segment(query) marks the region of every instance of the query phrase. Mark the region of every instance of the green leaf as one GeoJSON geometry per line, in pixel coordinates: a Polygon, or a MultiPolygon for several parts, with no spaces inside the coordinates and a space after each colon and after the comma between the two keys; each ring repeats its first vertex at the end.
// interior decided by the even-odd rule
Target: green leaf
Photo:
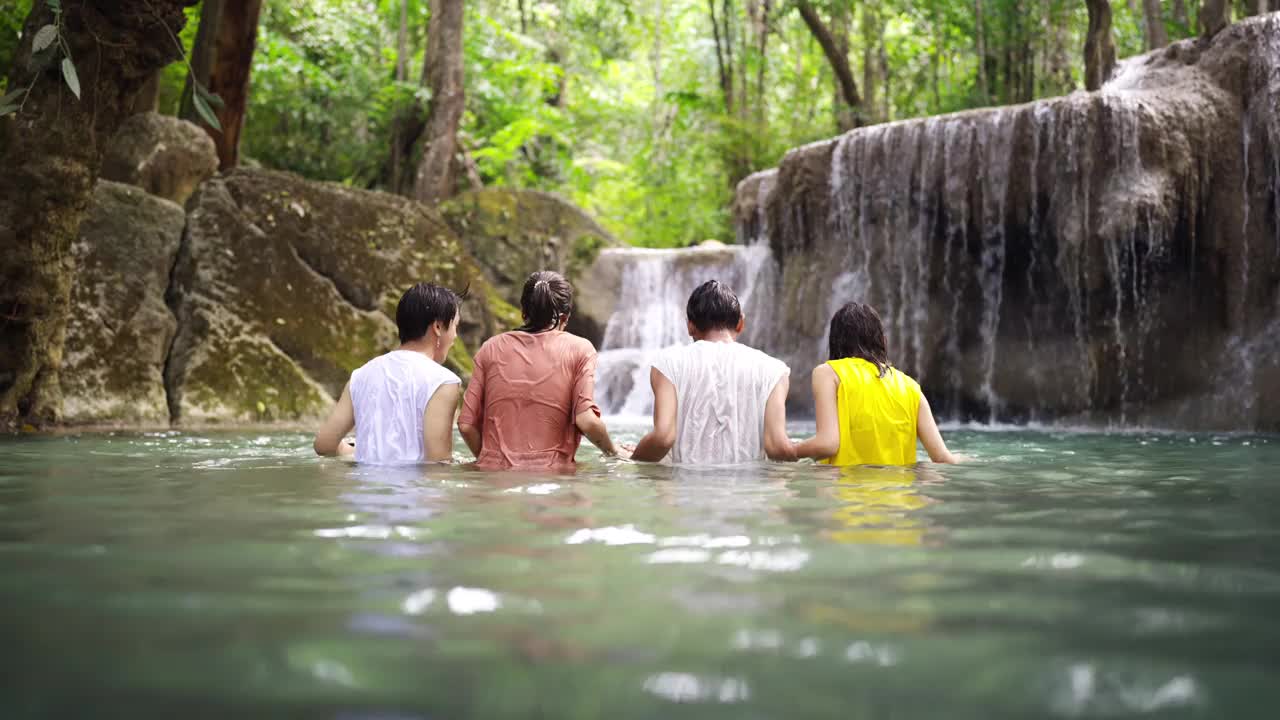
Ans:
{"type": "Polygon", "coordinates": [[[9,106],[16,102],[27,90],[23,88],[19,88],[12,91],[1,98],[0,99],[0,106],[9,106]]]}
{"type": "Polygon", "coordinates": [[[20,107],[16,105],[6,104],[4,105],[0,105],[0,117],[2,117],[16,112],[20,107]]]}
{"type": "Polygon", "coordinates": [[[193,104],[198,114],[208,125],[216,130],[221,131],[221,126],[216,115],[201,92],[195,92],[192,96],[193,104]]]}
{"type": "Polygon", "coordinates": [[[205,99],[208,104],[213,108],[221,110],[225,107],[225,102],[217,95],[211,92],[201,84],[195,84],[196,92],[205,99]]]}
{"type": "Polygon", "coordinates": [[[63,76],[67,84],[78,100],[81,95],[81,91],[80,82],[74,65],[70,57],[62,59],[61,67],[63,76]]]}
{"type": "Polygon", "coordinates": [[[58,33],[57,27],[52,24],[47,24],[40,28],[35,35],[32,44],[32,52],[38,52],[50,46],[57,39],[58,33]]]}
{"type": "Polygon", "coordinates": [[[47,0],[47,5],[50,10],[56,13],[60,13],[62,9],[60,0],[47,0]]]}

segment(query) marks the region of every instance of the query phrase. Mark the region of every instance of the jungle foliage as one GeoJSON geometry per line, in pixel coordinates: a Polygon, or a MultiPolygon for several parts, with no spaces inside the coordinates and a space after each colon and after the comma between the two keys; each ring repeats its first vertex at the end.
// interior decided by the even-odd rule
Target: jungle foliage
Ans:
{"type": "MultiPolygon", "coordinates": [[[[1086,3],[1079,0],[680,0],[466,0],[463,33],[466,101],[458,140],[482,184],[556,190],[589,210],[619,236],[639,245],[671,246],[732,237],[728,212],[734,183],[750,171],[776,165],[787,148],[834,135],[843,127],[1037,99],[1083,88],[1086,3]],[[861,107],[847,109],[828,55],[800,11],[806,9],[819,19],[848,65],[861,107]]],[[[261,14],[241,151],[245,161],[363,187],[385,188],[396,119],[431,100],[420,78],[430,19],[428,0],[266,0],[261,14]]],[[[1112,24],[1118,57],[1142,53],[1152,44],[1194,36],[1199,2],[1112,0],[1112,24]]],[[[10,64],[31,0],[18,0],[0,7],[0,69],[10,64]]],[[[174,62],[160,76],[160,112],[178,113],[187,68],[174,62]]],[[[189,51],[196,34],[200,10],[196,5],[180,38],[189,51]]],[[[1248,11],[1243,1],[1233,15],[1248,11]]]]}

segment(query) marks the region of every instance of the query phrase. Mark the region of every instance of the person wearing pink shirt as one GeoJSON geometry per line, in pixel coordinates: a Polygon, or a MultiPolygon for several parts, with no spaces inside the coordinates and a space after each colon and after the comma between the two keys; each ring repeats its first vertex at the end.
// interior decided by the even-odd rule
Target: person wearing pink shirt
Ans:
{"type": "Polygon", "coordinates": [[[625,454],[612,441],[594,399],[595,350],[589,341],[565,332],[573,304],[573,288],[558,272],[538,271],[529,276],[522,291],[521,304],[524,326],[488,339],[475,356],[473,375],[465,393],[457,428],[482,469],[567,469],[575,467],[575,453],[584,435],[607,455],[625,454]]]}

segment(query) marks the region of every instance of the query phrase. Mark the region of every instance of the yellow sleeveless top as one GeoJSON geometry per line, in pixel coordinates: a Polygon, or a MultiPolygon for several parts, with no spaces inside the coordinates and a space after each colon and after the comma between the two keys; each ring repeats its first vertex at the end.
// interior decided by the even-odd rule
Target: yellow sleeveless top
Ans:
{"type": "Polygon", "coordinates": [[[880,378],[875,364],[860,358],[846,358],[827,362],[838,377],[837,404],[840,433],[840,446],[836,455],[821,462],[833,465],[908,465],[916,463],[917,419],[921,395],[919,384],[900,370],[891,368],[880,378]]]}

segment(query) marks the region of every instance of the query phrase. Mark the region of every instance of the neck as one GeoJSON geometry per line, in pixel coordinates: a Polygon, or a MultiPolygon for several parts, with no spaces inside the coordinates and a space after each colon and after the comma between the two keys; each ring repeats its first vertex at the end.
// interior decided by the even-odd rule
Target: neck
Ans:
{"type": "Polygon", "coordinates": [[[415,340],[402,343],[398,349],[408,351],[422,353],[434,361],[435,359],[436,345],[434,340],[428,336],[415,340]]]}
{"type": "Polygon", "coordinates": [[[736,342],[737,334],[730,330],[726,329],[716,329],[704,333],[700,333],[696,339],[704,341],[730,343],[736,342]]]}

